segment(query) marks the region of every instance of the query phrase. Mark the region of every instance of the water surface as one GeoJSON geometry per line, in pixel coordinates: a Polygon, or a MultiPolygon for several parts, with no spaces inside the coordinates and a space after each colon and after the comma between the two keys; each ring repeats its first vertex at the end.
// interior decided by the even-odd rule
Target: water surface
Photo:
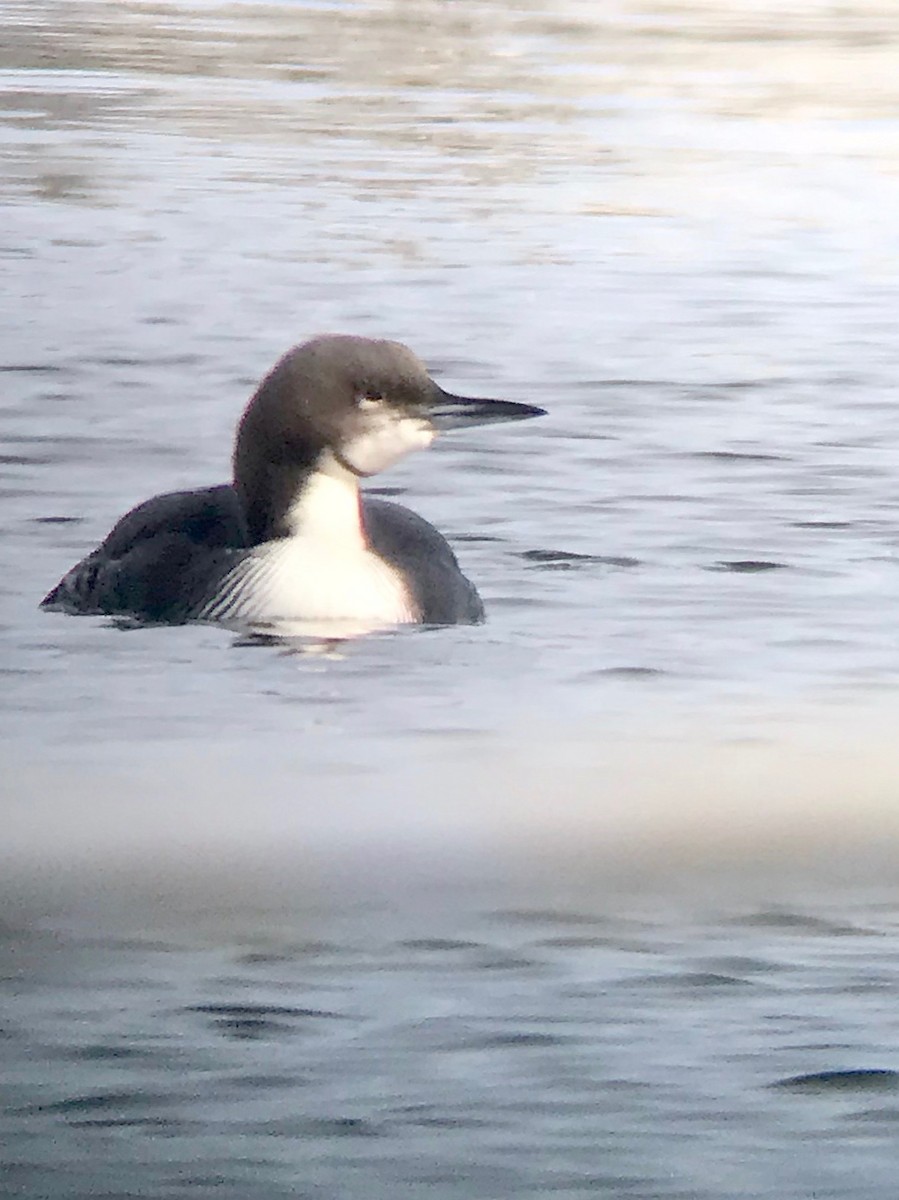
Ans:
{"type": "Polygon", "coordinates": [[[893,1180],[896,785],[897,414],[899,262],[899,27],[891,4],[692,0],[664,3],[126,3],[35,0],[0,5],[2,493],[3,717],[7,1134],[17,1196],[279,1197],[608,1195],[657,1197],[884,1196],[893,1180]],[[234,423],[257,380],[289,345],[324,330],[405,340],[449,387],[544,405],[543,421],[455,435],[377,480],[449,535],[490,610],[483,628],[392,632],[314,656],[250,644],[214,627],[131,630],[39,612],[36,602],[127,508],[157,491],[226,479],[234,423]]]}

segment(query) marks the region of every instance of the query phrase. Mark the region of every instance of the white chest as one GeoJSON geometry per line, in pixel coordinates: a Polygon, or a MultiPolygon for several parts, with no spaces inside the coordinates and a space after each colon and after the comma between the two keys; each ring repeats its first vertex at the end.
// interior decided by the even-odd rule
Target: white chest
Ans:
{"type": "Polygon", "coordinates": [[[407,589],[395,570],[368,549],[361,521],[360,499],[356,477],[328,453],[313,474],[302,478],[281,523],[290,535],[261,544],[248,551],[216,586],[214,598],[201,609],[200,619],[260,625],[291,625],[296,632],[339,637],[397,624],[413,623],[419,619],[407,589]]]}
{"type": "Polygon", "coordinates": [[[346,623],[370,629],[417,620],[408,592],[399,576],[389,565],[362,546],[342,550],[324,545],[318,540],[296,536],[256,547],[225,577],[215,599],[206,606],[202,614],[205,619],[264,624],[290,623],[346,623]]]}

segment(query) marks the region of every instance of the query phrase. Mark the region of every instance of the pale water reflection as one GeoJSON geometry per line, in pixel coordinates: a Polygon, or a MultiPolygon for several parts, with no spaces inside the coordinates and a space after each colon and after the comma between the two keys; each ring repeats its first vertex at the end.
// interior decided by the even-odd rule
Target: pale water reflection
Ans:
{"type": "Polygon", "coordinates": [[[606,1195],[628,1197],[877,1197],[895,1188],[896,689],[899,223],[899,24],[892,4],[697,0],[534,3],[119,3],[25,0],[0,5],[0,191],[3,664],[5,1077],[13,1196],[282,1197],[606,1195]],[[448,383],[547,407],[533,427],[455,435],[378,481],[446,532],[489,607],[483,628],[380,633],[334,656],[295,655],[207,627],[131,630],[37,611],[39,598],[133,503],[156,492],[226,479],[234,422],[260,373],[290,345],[323,330],[404,340],[448,383]]]}

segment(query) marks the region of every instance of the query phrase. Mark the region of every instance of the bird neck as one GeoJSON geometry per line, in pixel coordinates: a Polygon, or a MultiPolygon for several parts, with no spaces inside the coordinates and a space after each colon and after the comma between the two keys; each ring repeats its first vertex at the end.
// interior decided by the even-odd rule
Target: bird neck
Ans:
{"type": "Polygon", "coordinates": [[[272,462],[258,463],[250,479],[237,476],[235,486],[244,507],[252,544],[288,538],[299,538],[327,545],[333,550],[361,551],[367,548],[361,513],[361,498],[356,475],[339,463],[330,451],[325,450],[314,464],[302,465],[272,462]]]}

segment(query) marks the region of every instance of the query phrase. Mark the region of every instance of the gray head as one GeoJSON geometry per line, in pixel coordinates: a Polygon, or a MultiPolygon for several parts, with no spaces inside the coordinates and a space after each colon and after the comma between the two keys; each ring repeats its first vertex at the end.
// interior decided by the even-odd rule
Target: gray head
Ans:
{"type": "Polygon", "coordinates": [[[342,335],[321,336],[290,350],[263,380],[239,423],[234,455],[234,480],[247,514],[253,541],[279,536],[278,520],[305,477],[327,458],[361,478],[378,473],[410,451],[427,446],[441,429],[541,415],[542,409],[510,402],[458,397],[444,391],[430,378],[423,363],[404,344],[342,335]]]}

